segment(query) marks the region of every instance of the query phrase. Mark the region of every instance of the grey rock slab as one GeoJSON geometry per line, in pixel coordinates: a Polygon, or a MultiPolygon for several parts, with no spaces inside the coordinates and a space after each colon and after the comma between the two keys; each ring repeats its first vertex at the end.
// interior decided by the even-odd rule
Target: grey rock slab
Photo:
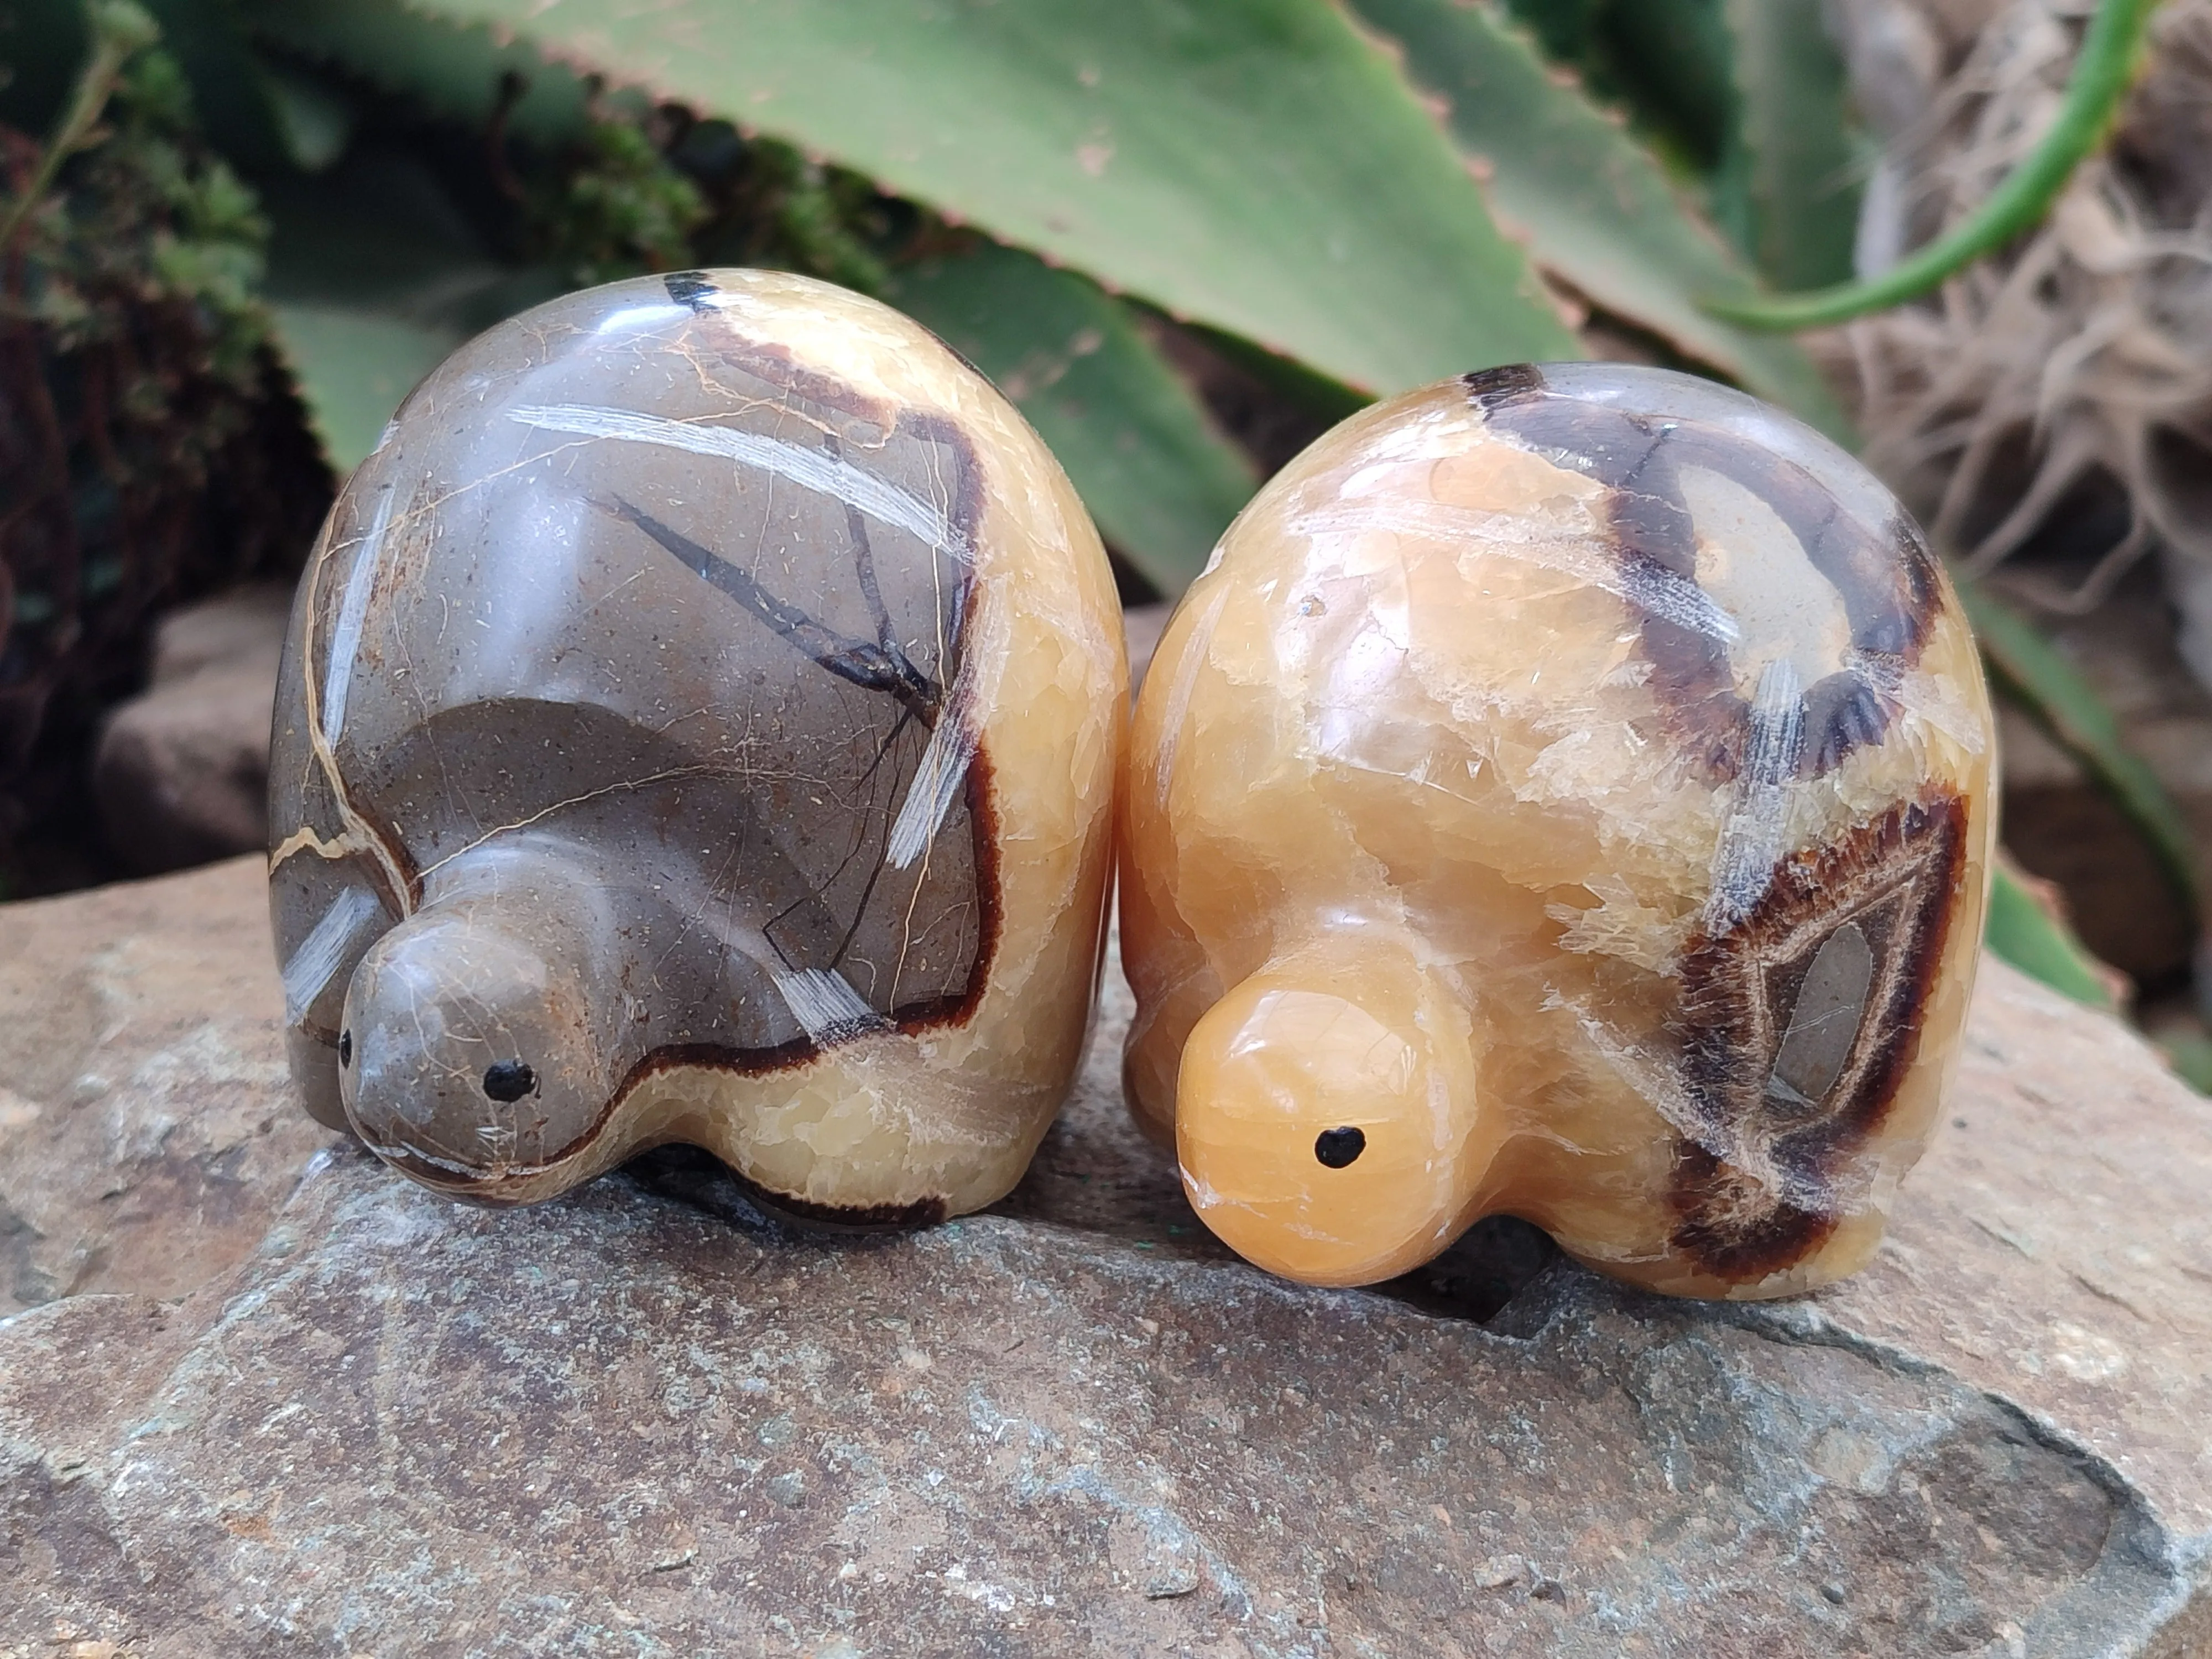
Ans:
{"type": "Polygon", "coordinates": [[[266,808],[272,705],[290,598],[289,586],[252,586],[170,614],[156,629],[149,690],[116,708],[104,726],[94,759],[93,785],[107,842],[127,867],[150,874],[246,853],[267,844],[266,808]]]}
{"type": "Polygon", "coordinates": [[[0,1084],[27,1112],[0,1140],[0,1194],[40,1204],[45,1302],[0,1323],[0,1656],[265,1654],[1261,1655],[2188,1655],[2210,1651],[2212,1113],[2129,1033],[1988,963],[1948,1124],[1898,1203],[1890,1241],[1860,1279],[1805,1302],[1729,1309],[1644,1297],[1583,1273],[1519,1223],[1491,1223],[1430,1270],[1373,1292],[1322,1292],[1275,1282],[1229,1257],[1183,1206],[1170,1157],[1138,1137],[1119,1105],[1116,1061],[1128,995],[1110,974],[1090,1063],[1027,1180],[995,1212],[911,1235],[823,1237],[782,1228],[708,1159],[671,1149],[556,1204],[520,1212],[464,1209],[417,1190],[289,1112],[256,864],[0,910],[0,1084]],[[182,1176],[123,1177],[222,1140],[240,1146],[227,1202],[210,1206],[182,1176]]]}
{"type": "Polygon", "coordinates": [[[862,1654],[1204,1652],[1587,1655],[2096,1651],[2172,1582],[2172,1539],[2110,1468],[1976,1389],[1844,1342],[1794,1339],[1562,1273],[1524,1297],[1510,1332],[1424,1315],[1382,1297],[1302,1291],[1240,1267],[1164,1258],[996,1216],[870,1243],[805,1240],[615,1181],[526,1213],[469,1211],[403,1185],[356,1153],[317,1170],[228,1291],[164,1314],[134,1297],[72,1297],[15,1318],[0,1377],[7,1574],[24,1601],[0,1632],[29,1644],[63,1623],[143,1653],[816,1653],[838,1638],[862,1654]]]}
{"type": "Polygon", "coordinates": [[[283,999],[270,957],[263,860],[255,856],[177,877],[0,906],[0,1316],[66,1294],[120,1291],[177,1297],[229,1271],[256,1248],[308,1158],[335,1138],[305,1117],[294,1098],[282,1044],[283,999]]]}
{"type": "Polygon", "coordinates": [[[1986,961],[1948,1121],[1908,1185],[1875,1260],[1861,1275],[1801,1304],[1776,1304],[1771,1319],[1849,1333],[1929,1363],[2023,1406],[2107,1460],[2185,1535],[2212,1538],[2212,1102],[2178,1083],[2153,1048],[2010,969],[1986,961]]]}

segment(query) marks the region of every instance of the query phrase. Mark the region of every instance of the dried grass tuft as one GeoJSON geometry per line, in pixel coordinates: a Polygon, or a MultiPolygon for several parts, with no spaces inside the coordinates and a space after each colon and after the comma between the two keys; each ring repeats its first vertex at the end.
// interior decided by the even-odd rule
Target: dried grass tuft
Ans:
{"type": "MultiPolygon", "coordinates": [[[[1935,299],[1852,324],[1829,342],[1856,388],[1869,458],[1975,573],[1987,571],[2015,553],[2101,472],[2124,494],[2126,526],[2067,585],[2022,574],[2014,588],[2059,611],[2092,609],[2140,558],[2160,548],[2183,621],[2182,648],[2197,674],[2212,686],[2212,0],[2170,0],[2153,19],[2149,60],[2107,151],[2083,165],[2040,228],[1949,282],[1935,299]]],[[[1863,111],[1886,142],[1868,189],[1858,242],[1862,268],[1876,268],[1966,216],[2031,149],[2054,117],[2091,0],[1835,0],[1863,111]]]]}

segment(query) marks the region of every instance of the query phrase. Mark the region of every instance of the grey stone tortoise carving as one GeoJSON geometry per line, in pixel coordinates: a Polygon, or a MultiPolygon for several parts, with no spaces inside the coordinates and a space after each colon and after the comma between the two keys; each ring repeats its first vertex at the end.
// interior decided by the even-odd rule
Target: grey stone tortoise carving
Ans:
{"type": "Polygon", "coordinates": [[[299,588],[279,690],[271,763],[271,899],[294,1070],[309,1109],[425,1185],[483,1200],[523,1202],[562,1191],[650,1144],[702,1144],[787,1207],[859,1220],[921,1219],[988,1204],[1017,1182],[1073,1076],[1096,977],[1127,676],[1112,579],[1096,534],[1060,469],[1007,402],[926,330],[878,304],[799,276],[731,270],[632,280],[567,296],[502,324],[457,351],[410,398],[337,501],[299,588]]]}

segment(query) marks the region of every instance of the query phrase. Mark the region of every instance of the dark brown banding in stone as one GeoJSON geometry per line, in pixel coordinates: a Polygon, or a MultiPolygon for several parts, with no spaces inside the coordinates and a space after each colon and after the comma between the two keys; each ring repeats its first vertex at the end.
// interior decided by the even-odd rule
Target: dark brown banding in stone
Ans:
{"type": "Polygon", "coordinates": [[[1681,960],[1682,1001],[1678,1030],[1685,1080],[1703,1121],[1678,1145],[1671,1202],[1679,1219],[1672,1243],[1717,1275],[1739,1283],[1779,1270],[1820,1244],[1847,1197],[1839,1186],[1891,1109],[1911,1058],[1957,905],[1966,852],[1966,804],[1948,795],[1899,806],[1823,848],[1783,860],[1760,902],[1737,927],[1693,940],[1681,960]],[[1819,1101],[1792,1100],[1771,1084],[1799,995],[1823,945],[1847,924],[1863,933],[1875,964],[1855,1036],[1835,1080],[1819,1101]]]}
{"type": "Polygon", "coordinates": [[[698,270],[669,273],[663,279],[665,288],[674,302],[684,306],[696,314],[707,315],[714,309],[708,297],[720,291],[708,272],[698,270]]]}
{"type": "Polygon", "coordinates": [[[1733,1285],[1756,1282],[1799,1262],[1823,1244],[1837,1225],[1836,1216],[1802,1208],[1777,1195],[1701,1146],[1687,1140],[1678,1142],[1670,1200],[1680,1219],[1669,1243],[1716,1277],[1733,1285]]]}
{"type": "Polygon", "coordinates": [[[1942,588],[1939,562],[1917,523],[1901,507],[1888,528],[1899,567],[1908,584],[1909,603],[1923,637],[1942,603],[1942,588]]]}
{"type": "MultiPolygon", "coordinates": [[[[811,1041],[800,1038],[773,1048],[738,1051],[712,1044],[670,1044],[656,1049],[633,1066],[586,1127],[558,1149],[531,1160],[529,1170],[533,1174],[549,1170],[587,1152],[625,1101],[639,1087],[655,1076],[678,1070],[720,1070],[741,1075],[759,1075],[811,1064],[821,1053],[811,1041]]],[[[444,1163],[434,1163],[364,1133],[380,1158],[411,1177],[465,1201],[502,1206],[532,1200],[510,1195],[503,1189],[514,1176],[514,1167],[494,1164],[465,1173],[444,1163]]]]}
{"type": "MultiPolygon", "coordinates": [[[[1733,781],[1741,763],[1750,707],[1736,690],[1725,642],[1646,611],[1640,629],[1643,647],[1654,672],[1650,682],[1674,715],[1679,735],[1691,750],[1690,757],[1712,781],[1733,781]]],[[[1679,579],[1696,581],[1696,528],[1688,509],[1672,489],[1673,478],[1656,437],[1639,432],[1644,444],[1618,437],[1613,441],[1620,463],[1607,509],[1623,566],[1633,580],[1635,563],[1645,561],[1679,579]]]]}
{"type": "Polygon", "coordinates": [[[945,1218],[950,1209],[943,1197],[932,1197],[903,1204],[843,1206],[818,1204],[775,1192],[732,1170],[732,1176],[757,1206],[768,1214],[811,1230],[872,1232],[908,1230],[936,1224],[945,1218]]]}
{"type": "Polygon", "coordinates": [[[1496,367],[1464,374],[1461,380],[1475,405],[1486,410],[1544,392],[1547,385],[1539,367],[1527,363],[1496,367]]]}
{"type": "MultiPolygon", "coordinates": [[[[556,1152],[532,1161],[528,1172],[539,1175],[587,1152],[635,1089],[653,1077],[674,1070],[709,1069],[757,1073],[810,1064],[818,1054],[811,1043],[800,1041],[781,1046],[775,1065],[762,1065],[763,1052],[748,1056],[751,1065],[732,1065],[730,1052],[708,1046],[673,1045],[653,1053],[632,1069],[591,1126],[556,1152]]],[[[729,1174],[761,1210],[803,1225],[860,1231],[886,1231],[931,1225],[945,1218],[949,1206],[941,1196],[897,1205],[841,1206],[820,1204],[775,1191],[731,1169],[729,1174]]],[[[375,1143],[377,1154],[395,1169],[459,1201],[492,1208],[512,1207],[535,1200],[513,1190],[513,1168],[493,1164],[466,1175],[443,1163],[434,1163],[398,1146],[375,1143]]],[[[641,1146],[630,1157],[652,1149],[641,1146]]]]}
{"type": "MultiPolygon", "coordinates": [[[[1854,653],[1901,671],[1917,659],[1942,597],[1931,556],[1911,521],[1899,515],[1876,536],[1846,513],[1828,489],[1796,461],[1706,424],[1541,394],[1540,376],[1533,388],[1510,385],[1495,396],[1474,398],[1492,427],[1533,451],[1609,486],[1608,517],[1628,592],[1634,594],[1644,568],[1656,568],[1684,580],[1696,580],[1696,532],[1680,484],[1680,466],[1702,467],[1737,483],[1768,504],[1799,540],[1809,562],[1832,584],[1845,610],[1854,653]]],[[[1732,781],[1741,763],[1749,715],[1723,641],[1645,611],[1640,627],[1644,652],[1677,736],[1711,783],[1732,781]]],[[[1807,692],[1800,776],[1820,776],[1887,734],[1894,708],[1881,684],[1848,662],[1807,692]]]]}
{"type": "MultiPolygon", "coordinates": [[[[974,1018],[988,987],[988,966],[995,960],[1001,926],[997,813],[988,751],[979,744],[970,765],[964,791],[979,848],[976,894],[980,912],[977,966],[962,994],[900,1006],[893,1029],[906,1036],[966,1024],[974,1018]]],[[[550,1168],[586,1152],[635,1090],[655,1077],[676,1070],[716,1071],[749,1078],[803,1067],[818,1060],[825,1050],[804,1036],[770,1047],[747,1048],[704,1042],[661,1044],[632,1065],[588,1126],[560,1148],[533,1161],[533,1168],[550,1168]]],[[[380,1148],[380,1155],[410,1176],[467,1201],[502,1206],[520,1200],[501,1197],[495,1187],[508,1173],[494,1165],[471,1177],[396,1149],[380,1148]]],[[[793,1214],[825,1223],[857,1227],[920,1225],[942,1218],[945,1210],[939,1199],[884,1209],[880,1219],[876,1210],[841,1212],[778,1197],[773,1201],[793,1207],[793,1214]]],[[[335,1046],[336,1034],[319,1040],[335,1046]]]]}
{"type": "Polygon", "coordinates": [[[1735,482],[1767,503],[1800,541],[1808,560],[1836,587],[1850,623],[1852,645],[1860,651],[1916,661],[1934,618],[1937,594],[1926,578],[1924,557],[1911,557],[1894,518],[1877,534],[1845,511],[1830,489],[1794,459],[1765,450],[1734,434],[1683,421],[1665,434],[1673,465],[1702,466],[1735,482]]]}
{"type": "MultiPolygon", "coordinates": [[[[754,1078],[814,1064],[826,1050],[802,1036],[775,1045],[753,1048],[702,1042],[659,1044],[631,1065],[587,1125],[561,1146],[530,1160],[532,1171],[550,1169],[586,1152],[634,1092],[653,1078],[677,1070],[720,1072],[754,1078]]],[[[960,994],[902,1005],[896,1011],[895,1030],[910,1036],[933,1028],[965,1024],[974,1016],[988,988],[988,966],[995,957],[1000,927],[998,825],[988,750],[979,746],[969,769],[964,793],[980,850],[975,896],[979,908],[976,967],[960,994]]],[[[494,1164],[470,1175],[386,1146],[380,1136],[368,1135],[388,1162],[419,1181],[470,1200],[501,1205],[514,1200],[500,1196],[499,1186],[511,1178],[512,1170],[494,1164]]]]}
{"type": "MultiPolygon", "coordinates": [[[[862,390],[822,371],[789,346],[737,333],[733,327],[695,331],[684,344],[704,368],[731,370],[764,381],[789,397],[836,413],[857,424],[846,427],[842,434],[847,442],[864,450],[879,448],[894,438],[902,425],[910,426],[924,438],[966,441],[956,423],[945,417],[899,404],[862,390]]],[[[957,504],[952,515],[973,522],[981,511],[979,498],[957,504]]],[[[972,471],[956,482],[956,488],[974,489],[972,471]]]]}
{"type": "Polygon", "coordinates": [[[421,903],[423,895],[423,878],[420,866],[401,836],[376,808],[356,797],[348,802],[364,830],[377,841],[407,890],[404,896],[390,892],[390,878],[385,866],[376,859],[363,857],[357,861],[365,881],[377,895],[389,915],[406,915],[421,903]]]}
{"type": "MultiPolygon", "coordinates": [[[[1533,452],[1592,477],[1610,489],[1607,508],[1614,550],[1632,590],[1641,562],[1680,580],[1696,580],[1696,530],[1664,447],[1676,426],[1608,407],[1560,397],[1540,397],[1486,406],[1488,424],[1533,452]]],[[[1654,670],[1650,682],[1692,764],[1715,783],[1733,780],[1741,761],[1749,708],[1737,691],[1725,642],[1645,610],[1639,626],[1644,653],[1654,670]]]]}
{"type": "Polygon", "coordinates": [[[1869,682],[1855,669],[1845,669],[1822,678],[1803,694],[1803,738],[1797,769],[1800,778],[1815,778],[1836,769],[1856,748],[1878,744],[1887,733],[1891,716],[1890,705],[1869,682]]]}
{"type": "Polygon", "coordinates": [[[894,1012],[898,1031],[910,1036],[933,1027],[965,1025],[974,1018],[988,986],[989,965],[995,962],[1002,924],[999,823],[990,757],[980,741],[969,765],[966,785],[966,801],[975,830],[978,938],[975,969],[961,994],[904,1005],[894,1012]]]}
{"type": "MultiPolygon", "coordinates": [[[[899,559],[936,558],[941,575],[935,600],[907,574],[904,601],[878,584],[871,538],[885,533],[850,511],[835,513],[843,550],[815,544],[714,547],[617,493],[582,489],[614,537],[680,565],[699,581],[738,647],[805,663],[794,690],[811,708],[778,714],[769,781],[758,786],[712,772],[651,789],[630,787],[629,778],[701,770],[651,732],[594,705],[477,705],[447,712],[399,738],[378,762],[385,793],[411,800],[446,793],[458,824],[529,822],[537,834],[572,834],[599,848],[635,837],[640,856],[690,834],[692,847],[737,836],[740,854],[718,886],[757,903],[786,969],[849,973],[855,994],[884,1020],[908,1032],[965,1021],[981,1000],[995,955],[1000,896],[988,760],[978,745],[940,836],[966,843],[957,860],[938,853],[900,871],[887,864],[886,842],[931,733],[943,720],[975,717],[954,707],[953,691],[982,600],[971,568],[953,552],[902,546],[899,559]],[[515,732],[550,740],[565,762],[557,777],[535,781],[501,763],[515,732]],[[832,811],[790,780],[819,777],[836,793],[868,797],[832,811]],[[899,644],[935,634],[943,660],[899,644]],[[767,826],[802,836],[802,845],[779,845],[767,826]],[[936,605],[936,621],[912,613],[915,604],[936,605]],[[934,953],[905,955],[936,934],[934,953]],[[871,763],[852,745],[880,744],[871,763]],[[845,609],[841,623],[824,620],[833,605],[845,609]],[[641,819],[654,824],[650,843],[640,837],[641,819]],[[851,854],[823,854],[833,839],[851,854]]],[[[952,538],[972,548],[983,508],[979,461],[957,424],[931,413],[910,412],[890,422],[908,456],[935,457],[923,475],[943,499],[952,538]]],[[[722,1042],[684,1040],[679,1046],[715,1068],[749,1073],[781,1069],[818,1053],[813,1042],[748,1042],[742,1018],[722,1042]]],[[[855,465],[871,459],[825,437],[825,447],[855,465]]],[[[426,864],[459,850],[443,841],[422,853],[426,864]]],[[[692,975],[704,1000],[712,964],[702,961],[692,975]]],[[[714,521],[696,519],[689,529],[708,534],[714,521]]]]}

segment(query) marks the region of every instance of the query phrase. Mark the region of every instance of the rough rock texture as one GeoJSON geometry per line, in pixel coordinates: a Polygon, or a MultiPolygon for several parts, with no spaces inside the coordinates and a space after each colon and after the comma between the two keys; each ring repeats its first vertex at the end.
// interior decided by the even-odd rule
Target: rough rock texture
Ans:
{"type": "Polygon", "coordinates": [[[2124,1032],[1989,964],[1948,1127],[1911,1180],[1869,1272],[1816,1299],[1746,1309],[1664,1302],[1604,1285],[1505,1223],[1384,1293],[1303,1291],[1225,1258],[1121,1113],[1113,1050],[1128,1001],[1115,985],[1078,1098],[1002,1212],[907,1236],[805,1237],[763,1220],[701,1158],[666,1151],[555,1204],[509,1213],[464,1208],[423,1193],[289,1115],[257,866],[0,910],[0,1070],[12,1111],[0,1170],[11,1205],[44,1182],[50,1239],[78,1211],[79,1277],[43,1266],[51,1301],[0,1323],[0,1655],[2187,1655],[2212,1650],[2212,1113],[2124,1032]],[[238,1148],[222,1206],[163,1161],[221,1141],[238,1148]],[[94,1069],[119,1081],[72,1107],[64,1083],[94,1069]]]}
{"type": "Polygon", "coordinates": [[[127,867],[152,874],[234,855],[266,845],[266,801],[271,705],[291,594],[289,585],[251,587],[172,614],[157,629],[149,690],[115,710],[102,732],[94,763],[94,786],[107,841],[127,867]]]}
{"type": "Polygon", "coordinates": [[[257,1247],[309,1156],[337,1139],[307,1119],[291,1100],[280,1028],[283,1002],[269,955],[264,867],[252,857],[168,879],[0,907],[0,1316],[59,1297],[118,1290],[160,1298],[180,1297],[231,1269],[257,1247]]]}

